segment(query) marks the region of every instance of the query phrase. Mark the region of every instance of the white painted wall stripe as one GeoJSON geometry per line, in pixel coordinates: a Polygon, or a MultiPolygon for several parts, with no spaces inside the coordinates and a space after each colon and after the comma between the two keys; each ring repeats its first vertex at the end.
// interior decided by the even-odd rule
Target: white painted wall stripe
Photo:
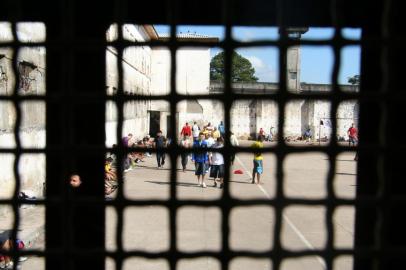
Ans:
{"type": "MultiPolygon", "coordinates": [[[[294,224],[288,217],[287,215],[283,214],[282,216],[283,218],[295,233],[299,238],[309,249],[314,250],[315,250],[314,246],[311,244],[303,234],[294,224]]],[[[236,159],[244,169],[246,173],[250,178],[252,177],[251,173],[236,155],[236,159]]],[[[323,269],[327,268],[326,264],[323,258],[319,256],[316,256],[317,261],[322,265],[323,269]]],[[[260,185],[256,185],[269,200],[271,197],[267,191],[260,185]]]]}

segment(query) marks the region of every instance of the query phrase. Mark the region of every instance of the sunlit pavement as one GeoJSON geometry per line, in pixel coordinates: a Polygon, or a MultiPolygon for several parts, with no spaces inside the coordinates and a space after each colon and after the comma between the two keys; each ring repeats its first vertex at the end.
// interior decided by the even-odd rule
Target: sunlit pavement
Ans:
{"type": "MultiPolygon", "coordinates": [[[[248,207],[237,207],[232,210],[229,219],[230,230],[229,245],[231,250],[265,252],[273,249],[275,240],[280,239],[282,248],[293,251],[310,250],[321,250],[325,248],[328,234],[326,230],[326,207],[319,206],[292,205],[284,208],[281,216],[282,228],[280,235],[274,236],[276,213],[272,206],[261,205],[248,207]]],[[[165,207],[148,206],[144,207],[127,207],[124,212],[123,241],[123,250],[132,251],[160,252],[169,250],[170,235],[169,230],[169,212],[165,207]]],[[[293,154],[286,156],[283,164],[284,180],[282,189],[284,197],[310,200],[327,198],[327,176],[330,162],[325,154],[313,152],[304,154],[293,154]]],[[[218,251],[222,250],[221,209],[217,207],[186,207],[179,208],[177,215],[177,250],[185,252],[208,251],[218,251]]],[[[252,154],[238,154],[230,173],[239,168],[244,174],[232,174],[229,184],[231,196],[242,200],[255,199],[274,199],[276,195],[276,157],[272,154],[264,154],[264,172],[260,185],[251,184],[252,154]]],[[[170,186],[169,182],[170,166],[168,159],[164,169],[156,169],[156,157],[152,156],[131,171],[125,173],[124,195],[129,199],[139,200],[148,199],[169,199],[170,186]]],[[[222,189],[214,188],[212,179],[206,179],[207,188],[198,187],[196,178],[193,171],[194,164],[189,161],[188,170],[184,173],[178,169],[177,199],[213,200],[221,197],[222,189]]],[[[354,198],[355,192],[356,163],[353,159],[355,153],[344,153],[337,157],[333,184],[336,196],[340,198],[354,198]]],[[[337,208],[333,215],[334,233],[334,248],[353,248],[354,207],[343,206],[337,208]]],[[[325,269],[325,262],[321,257],[309,256],[296,259],[287,259],[282,261],[282,269],[325,269]]],[[[163,259],[128,258],[124,264],[124,269],[169,269],[169,264],[163,259]]],[[[180,260],[177,265],[177,269],[221,269],[219,261],[215,258],[204,257],[195,259],[180,260]]],[[[242,258],[234,258],[230,263],[231,269],[272,269],[272,259],[256,259],[242,258]]],[[[112,251],[116,250],[115,233],[117,216],[113,207],[109,207],[106,212],[107,227],[106,244],[107,248],[112,251]]],[[[352,257],[339,257],[334,261],[335,269],[352,269],[352,257]]],[[[107,269],[115,269],[113,260],[106,260],[107,269]]],[[[180,160],[176,166],[180,169],[180,160]]]]}

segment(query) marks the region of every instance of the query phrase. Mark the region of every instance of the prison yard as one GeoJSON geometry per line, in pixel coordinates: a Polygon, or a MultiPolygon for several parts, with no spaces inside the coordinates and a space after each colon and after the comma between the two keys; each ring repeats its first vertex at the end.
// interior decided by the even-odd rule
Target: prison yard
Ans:
{"type": "MultiPolygon", "coordinates": [[[[355,199],[356,187],[357,157],[354,146],[358,144],[358,130],[352,142],[351,128],[358,125],[359,104],[355,98],[347,98],[332,106],[332,102],[324,98],[337,89],[351,97],[356,97],[359,91],[359,79],[335,86],[328,83],[302,82],[302,49],[299,43],[286,47],[286,89],[280,89],[275,69],[272,81],[261,81],[255,74],[254,64],[260,69],[265,67],[261,60],[252,55],[245,58],[234,50],[231,57],[242,60],[250,74],[243,80],[235,80],[235,74],[231,74],[230,90],[224,84],[224,52],[211,53],[222,39],[218,36],[195,33],[177,33],[175,41],[202,42],[207,46],[178,46],[176,54],[176,74],[171,74],[172,56],[169,46],[148,46],[149,42],[169,42],[170,36],[158,32],[154,25],[110,24],[105,30],[105,73],[102,99],[103,107],[94,118],[104,118],[104,141],[85,149],[103,149],[106,153],[104,179],[100,179],[100,186],[105,185],[105,249],[114,253],[138,251],[150,253],[169,252],[171,240],[176,243],[176,250],[186,253],[207,252],[221,256],[227,250],[263,256],[258,258],[241,256],[231,259],[229,269],[237,270],[256,269],[272,269],[275,256],[283,261],[279,270],[326,269],[326,263],[320,255],[327,247],[329,239],[333,239],[333,248],[354,250],[355,206],[340,206],[335,208],[332,218],[333,231],[328,231],[329,216],[326,202],[335,198],[355,199]],[[198,125],[208,138],[222,127],[220,138],[225,136],[224,120],[239,142],[239,146],[253,151],[237,152],[233,164],[224,164],[230,175],[222,183],[213,181],[208,172],[203,182],[197,181],[196,171],[208,169],[205,162],[197,162],[186,155],[187,166],[182,168],[180,156],[173,165],[168,153],[163,156],[157,147],[157,133],[162,134],[167,144],[178,144],[182,139],[184,125],[198,125]],[[208,203],[204,206],[185,205],[176,210],[176,240],[171,239],[169,207],[162,205],[124,206],[122,227],[116,203],[121,204],[120,191],[128,201],[159,200],[168,202],[189,200],[208,203]],[[253,161],[255,151],[252,146],[258,135],[265,135],[264,147],[270,147],[268,152],[263,153],[263,164],[253,161]],[[278,146],[277,138],[290,147],[312,147],[312,151],[286,152],[277,159],[278,146]],[[331,142],[345,150],[330,160],[325,150],[331,142]],[[285,101],[282,107],[276,98],[282,91],[294,93],[297,98],[285,101]],[[213,95],[222,96],[227,90],[240,97],[229,104],[224,98],[208,99],[213,95]],[[187,98],[173,103],[168,95],[175,92],[181,96],[199,95],[199,99],[187,98]],[[171,169],[176,169],[175,197],[171,196],[171,169]],[[115,46],[120,37],[132,44],[121,51],[115,46]],[[254,163],[261,171],[261,181],[255,182],[252,178],[254,163]],[[288,255],[301,251],[320,254],[292,257],[288,255]],[[226,207],[231,207],[229,216],[223,214],[226,207]],[[250,204],[250,200],[260,200],[259,204],[250,204]],[[115,241],[122,238],[122,247],[115,241]],[[223,197],[224,192],[229,192],[230,197],[223,197]],[[283,117],[284,127],[278,126],[283,117]],[[312,95],[324,97],[315,100],[312,95]],[[278,177],[278,164],[282,164],[278,177]],[[226,236],[224,223],[229,230],[226,236]],[[165,163],[160,163],[165,155],[165,163]]],[[[18,23],[16,38],[9,22],[0,22],[0,41],[28,42],[33,44],[19,49],[17,55],[11,47],[0,47],[0,97],[5,96],[0,102],[0,184],[0,199],[7,200],[16,196],[22,200],[47,200],[46,195],[59,190],[56,197],[80,190],[89,182],[89,170],[85,164],[78,164],[76,153],[58,175],[67,174],[58,190],[47,174],[55,161],[46,150],[51,122],[47,122],[46,111],[50,109],[44,101],[36,101],[36,97],[46,97],[46,46],[31,46],[46,41],[46,26],[42,23],[18,23]],[[22,100],[18,110],[10,95],[16,95],[22,100]],[[35,99],[28,102],[23,101],[26,95],[35,99]],[[22,150],[16,155],[12,148],[22,150]]],[[[45,205],[19,205],[19,224],[14,223],[16,210],[10,205],[0,205],[0,240],[13,229],[17,230],[17,237],[26,243],[24,250],[45,250],[45,205]]],[[[223,269],[219,258],[202,256],[197,258],[179,259],[176,268],[184,270],[223,269]]],[[[140,256],[125,258],[122,269],[171,269],[168,261],[162,258],[147,259],[140,256]]],[[[62,129],[61,149],[77,144],[81,154],[81,131],[62,129]]],[[[28,260],[17,264],[24,270],[45,269],[45,259],[28,255],[28,260]]],[[[353,268],[353,257],[341,256],[334,259],[334,270],[349,270],[353,268]]],[[[287,29],[287,37],[296,43],[309,31],[308,27],[287,29]]],[[[76,114],[66,117],[80,121],[88,111],[71,110],[76,114]]],[[[107,258],[105,264],[108,270],[116,269],[117,263],[113,258],[107,258]]],[[[11,269],[8,257],[0,257],[1,267],[11,269]]],[[[47,225],[51,229],[53,220],[47,215],[47,225]]],[[[0,252],[7,247],[0,241],[0,252]]],[[[69,234],[67,243],[76,237],[69,234]]],[[[188,139],[193,144],[192,133],[188,139]]],[[[54,245],[56,239],[48,238],[54,245]]]]}
{"type": "MultiPolygon", "coordinates": [[[[231,250],[264,252],[271,251],[279,236],[283,250],[316,250],[325,248],[327,238],[326,217],[326,208],[322,206],[290,205],[283,209],[281,235],[275,236],[273,232],[276,218],[275,209],[267,205],[234,207],[229,217],[229,246],[231,250]]],[[[170,241],[168,208],[155,206],[127,207],[124,211],[124,224],[122,233],[123,247],[126,251],[136,250],[150,252],[162,252],[168,250],[170,241]]],[[[176,215],[177,247],[181,252],[218,251],[222,250],[221,208],[214,206],[204,207],[184,206],[178,210],[176,215]]],[[[284,161],[284,176],[283,187],[284,197],[310,200],[327,198],[327,177],[329,162],[325,154],[317,153],[289,154],[284,161]]],[[[251,183],[253,153],[239,153],[230,169],[231,177],[228,183],[231,197],[239,200],[266,199],[276,199],[276,156],[270,153],[264,154],[264,172],[259,185],[251,183]],[[241,170],[244,174],[233,174],[237,170],[241,170]]],[[[125,174],[123,190],[125,197],[130,200],[170,199],[170,164],[165,164],[163,169],[157,170],[155,157],[150,157],[125,174]]],[[[207,177],[207,189],[198,185],[194,171],[194,164],[189,161],[186,173],[181,170],[180,159],[177,163],[172,165],[177,167],[176,191],[178,200],[198,200],[209,201],[221,198],[223,190],[213,186],[213,181],[207,177]]],[[[335,195],[340,198],[355,198],[356,163],[353,152],[345,152],[337,156],[334,183],[335,195]]],[[[352,249],[354,228],[354,207],[339,207],[334,214],[334,247],[352,249]]],[[[318,256],[306,256],[301,258],[284,262],[282,269],[325,269],[325,262],[318,256]]],[[[115,208],[109,207],[106,211],[106,248],[113,251],[117,248],[116,237],[117,215],[115,208]]],[[[219,261],[210,257],[195,258],[178,261],[178,269],[221,269],[219,261]]],[[[124,269],[157,269],[169,269],[169,264],[163,260],[155,259],[131,258],[125,261],[124,269]]],[[[241,257],[231,261],[231,269],[272,269],[272,262],[268,259],[252,259],[241,257]]],[[[341,257],[335,261],[335,269],[352,269],[352,259],[348,257],[341,257]]],[[[107,269],[114,269],[114,263],[107,259],[107,269]]],[[[252,142],[243,140],[240,145],[249,146],[252,142]]],[[[275,144],[268,141],[265,146],[275,144]]]]}
{"type": "MultiPolygon", "coordinates": [[[[282,227],[280,235],[274,235],[276,212],[272,206],[265,204],[259,205],[233,207],[229,217],[229,248],[234,251],[268,252],[274,249],[276,240],[281,242],[281,248],[287,251],[321,250],[325,248],[327,239],[326,216],[326,207],[322,205],[287,205],[282,212],[282,227]]],[[[144,206],[140,207],[128,206],[123,213],[122,242],[124,251],[164,252],[168,250],[170,242],[169,223],[169,213],[167,208],[158,206],[144,206]]],[[[185,206],[178,209],[176,216],[177,249],[182,252],[214,251],[219,252],[222,248],[222,227],[221,208],[214,206],[203,207],[185,206]]],[[[286,156],[283,166],[284,177],[283,182],[283,194],[286,198],[312,200],[327,198],[327,176],[329,168],[329,160],[325,154],[316,152],[292,154],[286,156]]],[[[262,184],[251,184],[253,153],[239,153],[230,169],[230,180],[226,182],[229,187],[231,197],[242,201],[262,199],[271,201],[277,197],[276,156],[271,153],[264,154],[262,184]],[[235,174],[235,170],[241,170],[243,174],[235,174]]],[[[124,173],[123,192],[127,200],[168,200],[170,196],[170,169],[172,165],[168,160],[162,169],[157,168],[154,154],[124,173]]],[[[221,198],[224,189],[214,186],[211,178],[206,178],[207,188],[198,185],[194,172],[195,166],[190,160],[184,173],[179,159],[176,165],[177,171],[176,191],[178,200],[192,200],[213,201],[221,198]]],[[[343,152],[337,156],[333,184],[336,198],[355,199],[357,163],[354,159],[354,152],[343,152]]],[[[354,207],[343,206],[337,208],[333,215],[334,247],[340,249],[352,249],[354,244],[354,207]]],[[[326,265],[322,258],[317,256],[305,256],[294,259],[286,258],[281,265],[283,270],[325,269],[326,265]]],[[[178,262],[177,269],[215,270],[221,269],[220,262],[215,258],[208,256],[191,259],[183,259],[178,262]]],[[[271,257],[255,259],[244,257],[237,257],[230,262],[230,269],[235,270],[258,269],[273,269],[271,257]]],[[[130,257],[124,261],[123,269],[170,269],[168,262],[163,259],[149,259],[138,257],[130,257]]],[[[114,252],[117,248],[116,238],[117,228],[117,213],[114,207],[106,207],[106,249],[114,252]]],[[[31,257],[21,265],[23,270],[37,270],[44,269],[44,262],[41,258],[31,257]]],[[[350,256],[341,256],[334,261],[334,270],[351,270],[353,261],[350,256]]],[[[33,248],[44,248],[44,238],[40,236],[33,248]]],[[[113,259],[106,259],[106,269],[116,269],[113,259]]],[[[253,141],[240,141],[242,146],[249,146],[253,141]]],[[[45,218],[43,212],[36,215],[37,219],[45,218]]],[[[273,145],[277,142],[265,142],[265,147],[273,145]]],[[[306,146],[304,142],[297,142],[297,146],[306,146]]],[[[108,196],[114,200],[117,192],[108,196]]]]}

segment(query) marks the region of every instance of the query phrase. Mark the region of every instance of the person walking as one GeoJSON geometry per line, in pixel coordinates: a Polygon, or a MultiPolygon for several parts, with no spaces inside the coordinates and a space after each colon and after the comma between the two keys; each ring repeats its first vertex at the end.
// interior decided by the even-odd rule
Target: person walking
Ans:
{"type": "MultiPolygon", "coordinates": [[[[217,185],[217,180],[218,178],[220,183],[219,187],[221,189],[224,185],[224,169],[225,171],[224,164],[224,159],[222,154],[218,152],[212,151],[210,157],[210,163],[211,167],[210,172],[210,177],[213,177],[214,185],[212,186],[216,187],[217,185]]],[[[212,147],[212,149],[219,149],[223,148],[224,144],[224,141],[222,137],[218,137],[216,142],[212,147]]]]}
{"type": "Polygon", "coordinates": [[[192,131],[191,128],[187,122],[186,122],[182,129],[180,134],[182,135],[180,136],[185,136],[190,137],[192,135],[192,131]]]}
{"type": "Polygon", "coordinates": [[[193,149],[198,150],[205,150],[202,152],[193,152],[192,157],[192,159],[195,163],[195,174],[197,177],[199,187],[200,186],[204,188],[206,188],[206,182],[205,184],[204,179],[206,172],[206,168],[208,160],[207,146],[207,142],[205,140],[205,136],[202,132],[201,134],[200,132],[198,140],[195,141],[193,145],[193,149]]]}
{"type": "MultiPolygon", "coordinates": [[[[262,153],[258,152],[254,152],[253,166],[252,181],[251,183],[253,184],[255,183],[260,184],[260,176],[263,172],[263,157],[262,153]],[[255,181],[255,176],[257,176],[257,181],[255,181]]],[[[263,143],[264,137],[262,136],[258,136],[257,141],[252,144],[251,147],[251,148],[255,149],[259,149],[264,147],[263,143]]]]}
{"type": "MultiPolygon", "coordinates": [[[[181,154],[181,159],[182,169],[184,173],[185,171],[187,166],[189,153],[188,152],[184,152],[182,153],[181,154]]],[[[181,141],[180,144],[181,147],[185,149],[187,149],[191,147],[190,142],[188,136],[184,136],[181,141]]]]}
{"type": "MultiPolygon", "coordinates": [[[[233,132],[229,132],[231,133],[230,140],[230,142],[232,146],[237,147],[239,146],[239,144],[238,140],[236,136],[233,132]]],[[[235,158],[235,153],[231,153],[230,160],[231,161],[231,165],[233,165],[235,158]]]]}
{"type": "Polygon", "coordinates": [[[198,139],[200,131],[200,129],[196,122],[195,121],[193,127],[192,125],[192,129],[193,141],[199,140],[198,139]]]}
{"type": "MultiPolygon", "coordinates": [[[[349,137],[349,145],[351,148],[351,144],[355,147],[358,142],[358,131],[353,122],[352,125],[348,130],[347,133],[349,137]]],[[[358,153],[356,152],[354,159],[356,162],[358,159],[358,153]]]]}
{"type": "Polygon", "coordinates": [[[354,123],[352,123],[352,126],[348,129],[347,133],[349,137],[349,146],[351,146],[351,143],[354,147],[357,144],[358,140],[358,132],[357,127],[356,129],[354,123]]]}
{"type": "Polygon", "coordinates": [[[156,153],[157,163],[158,169],[162,167],[165,163],[165,153],[163,150],[165,147],[165,139],[163,135],[161,130],[157,132],[157,137],[155,138],[154,145],[156,149],[156,153]]]}

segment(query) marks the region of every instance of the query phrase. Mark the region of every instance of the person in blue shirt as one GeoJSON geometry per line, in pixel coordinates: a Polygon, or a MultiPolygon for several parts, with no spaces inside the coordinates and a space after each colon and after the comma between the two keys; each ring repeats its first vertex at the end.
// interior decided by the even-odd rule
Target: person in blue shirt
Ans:
{"type": "Polygon", "coordinates": [[[223,122],[222,120],[218,126],[218,129],[220,133],[221,137],[223,137],[224,139],[225,135],[225,127],[223,123],[223,122]]]}
{"type": "MultiPolygon", "coordinates": [[[[193,152],[192,159],[195,163],[195,175],[197,176],[198,184],[198,185],[203,187],[206,188],[206,182],[205,184],[204,179],[206,172],[206,168],[208,165],[208,160],[209,160],[207,151],[202,151],[204,152],[193,152]]],[[[194,141],[193,145],[193,149],[208,149],[208,147],[207,142],[206,142],[204,133],[200,132],[198,140],[194,141]]]]}

